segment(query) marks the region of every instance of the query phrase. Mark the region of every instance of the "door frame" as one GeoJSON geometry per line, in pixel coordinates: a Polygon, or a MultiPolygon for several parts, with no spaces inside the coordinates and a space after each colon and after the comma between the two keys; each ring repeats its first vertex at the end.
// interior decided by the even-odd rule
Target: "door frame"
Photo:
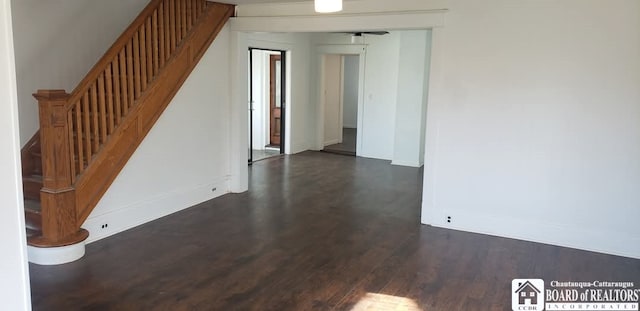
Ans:
{"type": "Polygon", "coordinates": [[[254,108],[253,79],[253,51],[256,50],[261,51],[276,52],[280,53],[281,71],[281,99],[280,140],[279,152],[284,155],[285,151],[286,137],[286,114],[287,108],[286,104],[287,78],[287,51],[283,50],[263,48],[259,48],[250,46],[248,47],[249,65],[248,75],[249,89],[249,103],[248,107],[249,113],[249,126],[248,163],[250,166],[253,162],[253,112],[254,108]]]}
{"type": "MultiPolygon", "coordinates": [[[[282,66],[282,59],[281,54],[269,54],[269,144],[273,144],[274,133],[276,126],[274,126],[274,112],[275,109],[279,109],[279,118],[281,121],[282,115],[282,107],[277,107],[276,94],[273,93],[278,91],[276,85],[277,74],[276,63],[280,61],[280,66],[282,66]]],[[[282,133],[282,127],[278,134],[278,147],[282,143],[280,137],[282,133]]],[[[282,89],[280,89],[280,99],[281,97],[280,106],[282,103],[282,89]]],[[[280,67],[280,79],[282,76],[282,67],[280,67]]],[[[280,85],[282,85],[282,81],[280,81],[280,85]]]]}
{"type": "Polygon", "coordinates": [[[362,152],[362,136],[364,129],[363,124],[364,108],[364,92],[366,57],[367,46],[363,44],[330,45],[320,45],[316,46],[316,71],[318,74],[316,88],[316,122],[316,150],[322,150],[324,146],[324,89],[325,68],[324,63],[325,55],[330,54],[343,55],[350,55],[359,56],[359,69],[357,119],[356,146],[356,156],[360,156],[362,152]]]}

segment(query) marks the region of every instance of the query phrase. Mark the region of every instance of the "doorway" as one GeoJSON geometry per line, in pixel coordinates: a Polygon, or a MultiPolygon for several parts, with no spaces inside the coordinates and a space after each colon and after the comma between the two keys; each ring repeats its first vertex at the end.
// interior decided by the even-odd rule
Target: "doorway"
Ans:
{"type": "Polygon", "coordinates": [[[286,84],[286,51],[281,51],[256,48],[249,48],[249,121],[249,132],[248,163],[284,154],[285,150],[285,104],[286,84]]]}
{"type": "Polygon", "coordinates": [[[325,54],[324,58],[323,79],[324,91],[323,89],[324,119],[324,147],[322,151],[352,156],[356,156],[358,122],[357,118],[358,114],[360,67],[360,55],[325,54]]]}

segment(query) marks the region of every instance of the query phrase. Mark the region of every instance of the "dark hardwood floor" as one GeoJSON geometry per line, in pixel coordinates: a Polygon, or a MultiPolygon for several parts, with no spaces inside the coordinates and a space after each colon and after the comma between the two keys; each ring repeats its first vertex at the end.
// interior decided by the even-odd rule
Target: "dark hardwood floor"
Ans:
{"type": "Polygon", "coordinates": [[[324,147],[323,151],[331,153],[341,154],[344,155],[355,156],[356,154],[357,129],[353,128],[343,128],[343,139],[342,143],[335,144],[324,147]]]}
{"type": "Polygon", "coordinates": [[[393,166],[387,162],[315,152],[307,152],[299,155],[274,158],[255,163],[250,169],[250,191],[242,194],[230,194],[89,245],[86,256],[79,261],[61,266],[30,266],[33,310],[430,310],[511,310],[511,279],[516,278],[536,278],[573,281],[598,280],[634,281],[640,284],[640,260],[636,260],[546,245],[435,228],[419,224],[422,172],[417,169],[393,166]]]}

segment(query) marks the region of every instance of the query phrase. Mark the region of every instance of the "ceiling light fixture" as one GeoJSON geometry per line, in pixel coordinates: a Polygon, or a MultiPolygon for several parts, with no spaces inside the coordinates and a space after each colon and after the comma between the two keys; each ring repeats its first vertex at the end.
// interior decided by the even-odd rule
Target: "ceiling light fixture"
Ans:
{"type": "Polygon", "coordinates": [[[329,13],[338,12],[342,10],[342,0],[315,0],[315,11],[318,13],[329,13]]]}

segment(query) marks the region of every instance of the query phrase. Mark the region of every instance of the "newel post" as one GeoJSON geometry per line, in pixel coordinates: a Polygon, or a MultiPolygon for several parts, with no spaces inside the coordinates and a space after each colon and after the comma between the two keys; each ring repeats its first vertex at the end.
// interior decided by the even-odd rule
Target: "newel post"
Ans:
{"type": "Polygon", "coordinates": [[[51,242],[58,242],[67,239],[78,231],[76,208],[75,190],[72,185],[72,161],[70,153],[69,130],[66,106],[69,96],[64,90],[40,90],[33,96],[38,100],[39,106],[40,132],[40,138],[42,158],[43,187],[41,191],[42,219],[43,238],[51,242]]]}

